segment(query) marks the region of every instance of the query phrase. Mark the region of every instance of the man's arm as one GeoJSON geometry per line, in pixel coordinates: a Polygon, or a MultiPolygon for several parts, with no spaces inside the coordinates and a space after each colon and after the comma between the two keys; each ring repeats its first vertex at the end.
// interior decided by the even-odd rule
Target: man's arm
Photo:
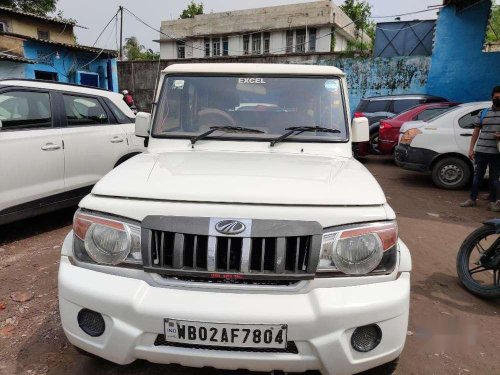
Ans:
{"type": "Polygon", "coordinates": [[[476,143],[479,136],[480,131],[480,127],[475,127],[472,135],[469,150],[469,158],[472,160],[474,160],[474,148],[476,143]]]}

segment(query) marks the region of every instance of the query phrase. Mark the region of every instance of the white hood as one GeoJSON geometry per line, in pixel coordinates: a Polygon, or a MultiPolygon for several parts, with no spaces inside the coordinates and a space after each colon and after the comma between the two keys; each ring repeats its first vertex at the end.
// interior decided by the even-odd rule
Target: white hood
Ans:
{"type": "Polygon", "coordinates": [[[107,174],[94,188],[92,193],[97,195],[175,201],[287,205],[323,205],[327,206],[364,205],[380,205],[386,202],[385,196],[377,182],[367,169],[353,158],[281,153],[218,151],[169,151],[157,154],[147,153],[136,156],[107,174]]]}

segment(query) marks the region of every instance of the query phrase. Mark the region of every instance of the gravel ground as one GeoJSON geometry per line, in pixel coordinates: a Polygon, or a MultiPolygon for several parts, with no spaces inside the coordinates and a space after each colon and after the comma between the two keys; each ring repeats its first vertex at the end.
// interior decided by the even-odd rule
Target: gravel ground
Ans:
{"type": "MultiPolygon", "coordinates": [[[[475,208],[463,209],[457,206],[468,194],[464,191],[446,191],[435,188],[428,176],[399,169],[387,158],[370,157],[365,164],[374,174],[382,186],[391,205],[397,213],[401,236],[412,252],[413,261],[411,311],[407,341],[396,374],[500,374],[500,358],[498,354],[498,333],[500,329],[500,301],[483,301],[469,294],[459,285],[455,270],[456,253],[463,239],[485,219],[495,217],[486,208],[486,202],[475,208]]],[[[60,248],[64,237],[70,229],[74,208],[0,227],[0,374],[116,374],[170,374],[174,375],[203,374],[251,374],[245,370],[238,372],[183,368],[179,366],[161,366],[138,361],[128,366],[118,366],[105,361],[80,354],[66,340],[60,326],[57,303],[57,272],[60,248]]],[[[379,374],[382,370],[370,372],[379,374]]]]}

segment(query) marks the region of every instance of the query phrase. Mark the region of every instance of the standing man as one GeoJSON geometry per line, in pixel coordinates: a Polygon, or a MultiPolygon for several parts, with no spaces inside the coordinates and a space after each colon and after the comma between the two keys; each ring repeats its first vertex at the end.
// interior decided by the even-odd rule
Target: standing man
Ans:
{"type": "Polygon", "coordinates": [[[497,202],[500,196],[496,197],[500,187],[500,154],[497,143],[500,139],[500,86],[496,86],[492,92],[492,107],[480,112],[474,124],[475,128],[471,140],[469,151],[469,158],[475,162],[475,168],[470,198],[461,204],[462,207],[469,207],[476,206],[479,189],[483,181],[487,167],[489,167],[490,191],[488,209],[495,212],[500,212],[500,206],[497,202]]]}

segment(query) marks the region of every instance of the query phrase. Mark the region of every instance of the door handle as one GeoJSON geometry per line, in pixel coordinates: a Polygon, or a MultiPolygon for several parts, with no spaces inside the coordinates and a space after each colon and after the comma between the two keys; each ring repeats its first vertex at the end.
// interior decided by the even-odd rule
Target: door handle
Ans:
{"type": "Polygon", "coordinates": [[[469,137],[473,136],[472,135],[471,133],[463,133],[461,134],[460,135],[460,136],[469,137]]]}
{"type": "Polygon", "coordinates": [[[41,147],[41,150],[46,151],[52,151],[57,150],[61,148],[61,146],[50,142],[41,147]]]}
{"type": "Polygon", "coordinates": [[[110,141],[112,143],[120,143],[124,141],[124,139],[116,136],[117,137],[113,137],[110,141]]]}

